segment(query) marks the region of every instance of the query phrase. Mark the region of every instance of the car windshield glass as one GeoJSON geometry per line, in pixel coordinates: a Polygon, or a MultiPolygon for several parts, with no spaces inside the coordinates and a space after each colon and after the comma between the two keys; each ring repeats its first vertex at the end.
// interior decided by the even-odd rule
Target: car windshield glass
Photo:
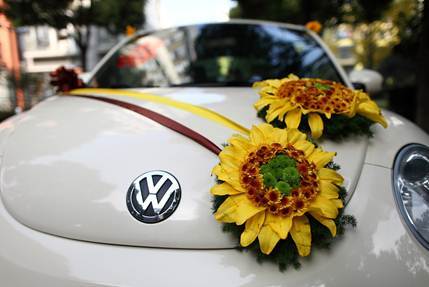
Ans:
{"type": "Polygon", "coordinates": [[[114,53],[95,74],[90,83],[94,87],[119,88],[149,87],[186,86],[250,86],[253,82],[269,78],[282,78],[292,73],[302,77],[317,77],[342,82],[340,75],[322,47],[306,32],[272,24],[234,24],[229,23],[199,25],[162,30],[139,37],[127,43],[114,53]]]}

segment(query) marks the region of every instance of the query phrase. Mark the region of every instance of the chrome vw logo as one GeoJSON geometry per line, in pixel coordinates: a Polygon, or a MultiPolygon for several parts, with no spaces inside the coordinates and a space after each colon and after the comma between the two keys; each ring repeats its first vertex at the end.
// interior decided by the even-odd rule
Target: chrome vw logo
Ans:
{"type": "Polygon", "coordinates": [[[169,217],[176,209],[179,203],[181,195],[181,190],[178,180],[171,174],[164,171],[151,171],[143,174],[133,181],[128,190],[127,197],[127,208],[134,218],[145,223],[157,223],[169,217]]]}

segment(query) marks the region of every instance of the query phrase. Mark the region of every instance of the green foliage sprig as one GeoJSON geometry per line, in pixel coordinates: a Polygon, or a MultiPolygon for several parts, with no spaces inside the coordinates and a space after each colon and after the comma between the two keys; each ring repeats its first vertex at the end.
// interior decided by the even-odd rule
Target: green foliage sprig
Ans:
{"type": "MultiPolygon", "coordinates": [[[[355,115],[354,117],[350,118],[343,115],[332,115],[330,120],[326,118],[323,114],[321,117],[323,121],[324,126],[323,135],[322,137],[330,139],[335,141],[339,141],[348,137],[352,135],[364,135],[369,137],[373,137],[373,133],[369,127],[376,123],[360,115],[355,115]]],[[[303,115],[303,118],[298,129],[308,134],[312,134],[310,128],[308,124],[308,115],[303,115]]],[[[278,128],[284,128],[286,127],[285,123],[277,119],[276,119],[269,123],[278,128]]],[[[258,113],[258,117],[262,118],[265,122],[265,117],[267,113],[268,106],[261,109],[258,113]]]]}
{"type": "MultiPolygon", "coordinates": [[[[266,262],[271,262],[278,265],[280,271],[285,271],[291,266],[297,269],[301,266],[299,254],[295,244],[289,235],[285,240],[280,240],[272,252],[268,255],[263,254],[260,250],[259,241],[255,240],[251,245],[245,248],[241,247],[237,248],[241,251],[246,250],[256,256],[257,261],[261,263],[266,262]]],[[[344,214],[344,209],[340,209],[338,217],[334,220],[337,230],[337,236],[333,238],[328,228],[321,224],[309,214],[306,214],[310,223],[312,239],[312,248],[325,249],[329,249],[331,245],[335,241],[340,240],[348,226],[355,228],[357,224],[357,222],[354,216],[344,214]]],[[[225,232],[232,233],[235,238],[237,238],[237,243],[239,247],[240,234],[244,231],[245,226],[232,223],[223,223],[222,230],[225,232]]],[[[215,196],[214,195],[212,209],[214,213],[228,197],[227,195],[223,196],[215,196]]],[[[339,196],[345,206],[345,200],[347,193],[344,187],[340,187],[339,196]]]]}

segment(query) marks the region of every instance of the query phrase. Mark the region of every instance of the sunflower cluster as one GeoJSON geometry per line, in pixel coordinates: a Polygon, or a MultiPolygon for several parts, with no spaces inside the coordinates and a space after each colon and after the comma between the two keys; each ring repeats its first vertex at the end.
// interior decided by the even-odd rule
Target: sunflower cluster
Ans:
{"type": "MultiPolygon", "coordinates": [[[[296,128],[300,127],[302,115],[306,115],[308,119],[308,124],[313,138],[318,138],[322,136],[325,124],[326,126],[335,121],[334,117],[340,116],[351,119],[358,115],[362,116],[374,123],[378,123],[387,128],[387,123],[381,113],[380,109],[374,101],[364,92],[350,89],[339,83],[327,80],[306,78],[300,79],[294,75],[290,75],[288,78],[268,80],[254,83],[254,87],[259,89],[260,98],[254,105],[258,111],[264,110],[265,120],[269,123],[276,121],[284,122],[287,128],[296,128]]],[[[345,124],[344,129],[351,128],[345,124]]]]}
{"type": "Polygon", "coordinates": [[[248,246],[258,239],[260,250],[263,254],[270,254],[280,240],[285,240],[290,236],[295,244],[300,256],[306,256],[310,254],[312,241],[309,216],[328,229],[333,237],[337,233],[335,221],[343,204],[339,196],[339,187],[344,179],[328,165],[335,156],[335,152],[326,152],[306,140],[306,135],[295,129],[281,129],[275,128],[268,124],[261,124],[252,128],[248,138],[237,135],[231,137],[226,147],[220,154],[220,163],[214,167],[213,174],[217,176],[219,181],[211,190],[212,195],[227,197],[215,212],[215,218],[221,222],[245,226],[240,236],[240,244],[244,247],[248,246]]]}

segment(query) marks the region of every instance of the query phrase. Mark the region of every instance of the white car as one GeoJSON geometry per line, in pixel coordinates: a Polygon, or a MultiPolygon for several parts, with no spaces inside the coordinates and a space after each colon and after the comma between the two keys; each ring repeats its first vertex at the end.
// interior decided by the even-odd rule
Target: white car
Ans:
{"type": "Polygon", "coordinates": [[[109,90],[96,90],[89,96],[60,95],[49,98],[29,111],[3,122],[0,127],[1,194],[0,209],[0,286],[10,287],[33,286],[286,286],[428,286],[429,276],[429,136],[414,124],[393,112],[382,111],[389,125],[387,129],[374,125],[374,137],[352,137],[340,142],[324,140],[319,143],[325,150],[338,152],[335,161],[340,165],[348,195],[346,212],[354,215],[358,223],[357,227],[349,231],[329,250],[316,250],[309,260],[304,258],[300,269],[290,268],[283,272],[270,262],[258,263],[250,252],[237,252],[237,239],[225,232],[213,216],[210,189],[216,182],[210,171],[219,161],[218,157],[193,140],[133,111],[131,107],[163,115],[199,134],[219,148],[238,130],[201,115],[210,110],[212,115],[231,120],[239,126],[248,128],[261,122],[253,106],[259,97],[250,84],[268,78],[280,78],[292,73],[305,77],[325,78],[352,87],[348,77],[316,34],[300,26],[254,21],[236,21],[227,23],[205,24],[142,33],[124,41],[110,51],[89,76],[89,87],[124,89],[129,93],[142,92],[141,97],[114,94],[109,90]],[[146,181],[147,191],[139,190],[146,181]],[[116,101],[130,105],[111,105],[116,101]],[[146,198],[135,196],[145,191],[146,198]],[[170,183],[159,187],[160,180],[170,183]]]}

